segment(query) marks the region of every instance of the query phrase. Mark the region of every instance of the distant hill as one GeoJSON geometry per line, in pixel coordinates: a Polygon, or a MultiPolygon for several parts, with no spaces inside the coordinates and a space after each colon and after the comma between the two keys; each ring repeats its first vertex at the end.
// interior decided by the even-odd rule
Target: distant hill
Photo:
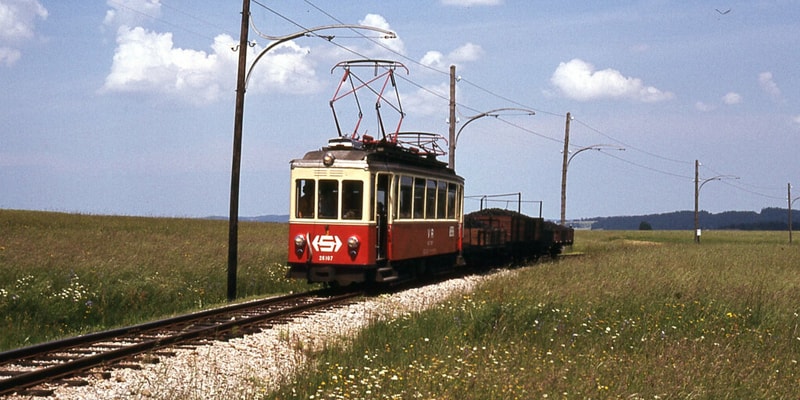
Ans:
{"type": "MultiPolygon", "coordinates": [[[[768,230],[788,230],[788,210],[780,208],[764,208],[761,212],[745,211],[729,211],[715,214],[704,211],[699,212],[700,229],[768,230]]],[[[617,230],[638,230],[642,222],[646,222],[655,230],[689,230],[694,229],[694,211],[676,211],[668,213],[630,216],[620,216],[588,218],[581,221],[595,221],[590,229],[617,230]]],[[[240,221],[265,222],[272,222],[287,223],[290,215],[268,215],[249,217],[240,217],[240,221]]],[[[795,211],[793,215],[793,229],[800,231],[800,211],[795,211]]],[[[212,216],[207,219],[214,219],[227,220],[227,217],[219,216],[212,216]]]]}
{"type": "Polygon", "coordinates": [[[289,215],[288,214],[284,215],[267,215],[252,217],[243,217],[239,219],[243,221],[264,222],[281,222],[281,223],[289,221],[289,215]]]}
{"type": "MultiPolygon", "coordinates": [[[[729,211],[716,214],[703,211],[698,212],[700,229],[770,230],[788,230],[788,209],[776,208],[763,208],[761,212],[743,211],[729,211]]],[[[694,230],[694,211],[677,211],[669,213],[631,216],[599,217],[586,219],[597,222],[592,224],[592,229],[617,230],[638,230],[642,221],[648,224],[655,230],[694,230]]],[[[800,230],[800,213],[793,210],[792,227],[800,230]]]]}
{"type": "MultiPolygon", "coordinates": [[[[287,214],[285,215],[267,215],[251,217],[246,217],[240,216],[238,221],[261,222],[278,222],[283,223],[289,221],[289,215],[287,214]]],[[[224,220],[228,220],[228,216],[210,216],[205,219],[224,220]]]]}

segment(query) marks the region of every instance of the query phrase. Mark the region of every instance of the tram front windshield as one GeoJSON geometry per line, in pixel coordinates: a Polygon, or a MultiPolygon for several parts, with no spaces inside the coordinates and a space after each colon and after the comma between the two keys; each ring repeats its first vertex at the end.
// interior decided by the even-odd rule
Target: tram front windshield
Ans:
{"type": "Polygon", "coordinates": [[[318,181],[311,179],[297,179],[295,183],[295,217],[307,219],[340,219],[360,220],[363,215],[363,209],[364,185],[362,181],[350,180],[339,181],[322,179],[318,181]]]}

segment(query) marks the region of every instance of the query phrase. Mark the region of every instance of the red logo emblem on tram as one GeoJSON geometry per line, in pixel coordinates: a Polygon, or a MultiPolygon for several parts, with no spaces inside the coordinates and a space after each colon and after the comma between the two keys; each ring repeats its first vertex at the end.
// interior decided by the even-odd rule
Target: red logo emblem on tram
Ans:
{"type": "Polygon", "coordinates": [[[333,253],[338,252],[342,245],[342,243],[338,236],[333,235],[318,235],[310,242],[316,252],[329,253],[333,253]]]}

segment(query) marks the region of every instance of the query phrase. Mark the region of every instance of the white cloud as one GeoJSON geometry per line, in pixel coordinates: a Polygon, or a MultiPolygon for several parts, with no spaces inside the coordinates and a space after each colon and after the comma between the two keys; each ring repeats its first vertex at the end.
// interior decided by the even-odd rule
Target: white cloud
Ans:
{"type": "Polygon", "coordinates": [[[429,51],[421,58],[420,63],[426,66],[438,69],[445,69],[454,64],[458,65],[462,63],[479,59],[484,53],[484,52],[481,46],[471,43],[467,43],[450,52],[446,56],[441,52],[433,50],[429,51]]]}
{"type": "Polygon", "coordinates": [[[225,70],[235,71],[235,57],[220,51],[220,48],[227,48],[230,54],[230,43],[236,43],[229,35],[219,35],[212,46],[214,53],[176,47],[171,32],[161,33],[149,30],[139,25],[151,18],[161,17],[161,7],[160,0],[110,0],[106,2],[109,8],[102,24],[116,30],[116,44],[111,69],[101,89],[102,93],[118,93],[133,92],[170,95],[192,103],[199,104],[211,102],[219,98],[222,85],[230,86],[236,84],[231,80],[230,84],[221,79],[225,70]]]}
{"type": "Polygon", "coordinates": [[[670,92],[666,92],[651,86],[645,86],[640,78],[624,77],[619,71],[613,69],[595,70],[593,65],[579,59],[574,59],[566,63],[561,62],[551,77],[551,83],[564,95],[569,98],[581,101],[608,98],[627,98],[642,102],[657,102],[672,99],[675,95],[670,92]]]}
{"type": "Polygon", "coordinates": [[[712,111],[716,109],[716,105],[709,104],[702,102],[698,101],[695,105],[695,108],[700,111],[705,112],[712,111]]]}
{"type": "Polygon", "coordinates": [[[481,46],[469,42],[450,52],[448,57],[455,63],[470,61],[476,60],[482,56],[484,52],[481,46]]]}
{"type": "Polygon", "coordinates": [[[800,126],[800,115],[797,115],[793,117],[793,121],[796,125],[800,126]]]}
{"type": "MultiPolygon", "coordinates": [[[[375,27],[390,31],[392,30],[389,24],[383,16],[376,14],[367,14],[364,19],[359,21],[360,25],[375,27]]],[[[392,51],[402,54],[406,53],[404,44],[399,36],[391,39],[385,38],[378,39],[382,45],[387,47],[392,51]]],[[[368,36],[370,35],[365,31],[361,30],[361,32],[368,36]]]]}
{"type": "MultiPolygon", "coordinates": [[[[295,41],[290,41],[277,46],[265,55],[252,70],[252,77],[248,84],[248,91],[258,91],[265,90],[296,94],[307,94],[319,91],[324,85],[317,77],[314,64],[309,56],[310,48],[299,46],[295,41]]],[[[253,48],[248,56],[248,60],[253,60],[262,49],[258,46],[253,48]]],[[[228,53],[235,54],[228,48],[228,53]]],[[[221,48],[218,52],[226,50],[221,48]]],[[[235,74],[231,70],[231,75],[235,74]]]]}
{"type": "MultiPolygon", "coordinates": [[[[231,49],[238,46],[238,41],[227,35],[217,35],[210,51],[181,48],[174,43],[172,34],[156,32],[141,26],[151,18],[161,16],[161,0],[108,0],[109,9],[103,22],[104,26],[115,29],[117,34],[115,50],[111,69],[100,92],[105,93],[116,93],[134,92],[154,94],[166,94],[194,104],[204,104],[219,100],[223,95],[235,93],[236,68],[239,54],[231,49]]],[[[338,48],[324,49],[311,58],[311,48],[299,46],[295,41],[288,41],[275,47],[262,57],[253,69],[247,88],[249,93],[263,91],[305,94],[319,91],[325,84],[317,78],[313,59],[328,57],[339,52],[338,48]]],[[[372,48],[358,50],[363,54],[373,54],[386,53],[386,48],[401,54],[405,52],[403,40],[377,38],[384,47],[376,45],[372,48]]],[[[377,14],[368,14],[358,23],[387,30],[391,29],[385,18],[377,14]]],[[[262,45],[248,48],[248,60],[251,64],[263,49],[262,45]]],[[[384,35],[360,29],[365,36],[375,38],[384,35]]]]}
{"type": "MultiPolygon", "coordinates": [[[[106,77],[101,93],[132,93],[165,94],[186,102],[196,104],[206,104],[219,100],[222,96],[235,93],[236,68],[238,60],[238,52],[231,50],[239,42],[226,34],[217,35],[209,52],[198,50],[182,48],[175,45],[172,34],[155,32],[139,26],[130,28],[126,22],[135,22],[133,18],[125,17],[112,9],[104,23],[111,25],[121,24],[117,29],[116,47],[110,71],[106,77]]],[[[264,90],[302,94],[317,91],[322,85],[317,79],[314,69],[308,58],[309,48],[300,47],[292,40],[277,46],[261,59],[253,71],[247,91],[260,91],[264,90]]],[[[157,0],[132,0],[139,5],[150,8],[151,12],[156,13],[160,6],[157,0]]],[[[248,59],[251,63],[263,48],[258,46],[247,49],[248,59]]]]}
{"type": "Polygon", "coordinates": [[[21,52],[17,47],[20,42],[33,38],[36,35],[34,29],[36,20],[39,19],[45,20],[48,16],[48,11],[37,0],[0,0],[0,64],[4,64],[9,67],[21,58],[21,52]]]}
{"type": "Polygon", "coordinates": [[[441,52],[432,50],[427,52],[420,60],[420,63],[426,66],[438,68],[442,68],[445,64],[444,60],[444,56],[441,52]]]}
{"type": "Polygon", "coordinates": [[[739,94],[734,92],[730,92],[728,93],[722,97],[722,102],[727,105],[731,105],[738,104],[742,102],[742,96],[739,94]]]}
{"type": "Polygon", "coordinates": [[[0,3],[0,40],[9,41],[32,38],[34,34],[34,23],[37,18],[46,19],[48,15],[48,11],[36,0],[2,0],[0,3]]]}
{"type": "Polygon", "coordinates": [[[403,102],[404,110],[410,114],[416,116],[428,116],[441,115],[445,119],[447,111],[447,100],[442,100],[449,98],[449,83],[445,82],[434,86],[428,86],[423,89],[421,88],[413,93],[402,93],[401,98],[403,102]]]}
{"type": "Polygon", "coordinates": [[[773,76],[771,72],[764,72],[759,74],[758,79],[760,87],[776,101],[780,101],[782,97],[781,96],[781,91],[773,79],[773,76]]]}
{"type": "Polygon", "coordinates": [[[476,6],[493,6],[502,4],[504,0],[441,0],[442,4],[445,5],[465,7],[476,6]]]}
{"type": "Polygon", "coordinates": [[[123,26],[118,30],[117,44],[110,73],[107,76],[100,92],[130,92],[163,93],[182,98],[193,103],[207,103],[218,99],[224,81],[219,77],[229,75],[224,70],[233,70],[235,62],[229,54],[218,54],[221,48],[232,54],[228,45],[234,40],[226,35],[217,36],[213,47],[216,52],[209,54],[205,52],[174,47],[171,33],[159,33],[148,31],[141,27],[131,28],[123,26]]]}
{"type": "Polygon", "coordinates": [[[8,47],[0,47],[0,64],[4,64],[9,67],[15,63],[15,62],[21,58],[21,52],[16,49],[8,47]]]}

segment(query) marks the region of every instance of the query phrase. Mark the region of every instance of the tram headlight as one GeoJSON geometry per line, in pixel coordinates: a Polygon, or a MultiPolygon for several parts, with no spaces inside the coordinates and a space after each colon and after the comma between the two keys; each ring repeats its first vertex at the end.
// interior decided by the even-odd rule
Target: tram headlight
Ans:
{"type": "Polygon", "coordinates": [[[302,255],[305,249],[306,241],[303,235],[299,234],[294,238],[295,250],[298,255],[302,255]]]}
{"type": "Polygon", "coordinates": [[[359,247],[360,247],[360,242],[356,236],[352,236],[348,238],[347,243],[349,253],[353,258],[357,255],[359,247]]]}
{"type": "Polygon", "coordinates": [[[326,152],[324,156],[323,157],[323,163],[326,167],[330,167],[334,163],[335,159],[335,156],[330,152],[326,152]]]}

